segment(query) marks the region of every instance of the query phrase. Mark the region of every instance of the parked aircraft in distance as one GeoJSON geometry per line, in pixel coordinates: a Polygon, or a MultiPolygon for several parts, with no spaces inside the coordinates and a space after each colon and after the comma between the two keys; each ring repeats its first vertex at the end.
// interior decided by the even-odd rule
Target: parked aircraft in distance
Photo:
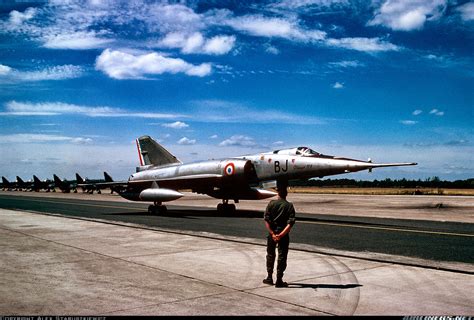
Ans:
{"type": "Polygon", "coordinates": [[[91,180],[86,177],[85,179],[81,177],[77,172],[76,174],[76,178],[77,186],[78,188],[82,188],[83,192],[86,192],[91,194],[95,191],[97,191],[100,195],[101,191],[97,186],[98,183],[103,182],[105,181],[103,180],[97,179],[91,180]]]}
{"type": "Polygon", "coordinates": [[[120,185],[128,183],[125,181],[113,181],[112,177],[106,172],[104,172],[104,180],[92,180],[84,179],[76,172],[77,186],[78,187],[82,188],[84,192],[92,193],[96,190],[98,194],[101,194],[101,190],[110,188],[112,193],[114,192],[114,188],[120,190],[120,185]]]}
{"type": "Polygon", "coordinates": [[[127,184],[127,181],[114,181],[110,175],[106,172],[104,172],[104,176],[105,182],[99,184],[99,188],[105,189],[110,187],[111,193],[111,195],[114,191],[118,193],[122,192],[125,188],[127,184]]]}
{"type": "Polygon", "coordinates": [[[54,184],[55,188],[59,188],[63,193],[70,193],[72,189],[73,193],[77,193],[77,181],[72,180],[72,181],[65,180],[61,180],[55,173],[53,176],[54,180],[54,184]]]}
{"type": "Polygon", "coordinates": [[[25,182],[21,177],[17,176],[16,177],[16,190],[21,191],[31,191],[32,189],[32,182],[29,181],[25,182]]]}
{"type": "Polygon", "coordinates": [[[10,182],[6,177],[2,176],[2,190],[5,191],[10,191],[16,188],[16,184],[14,182],[10,182]]]}
{"type": "Polygon", "coordinates": [[[55,192],[55,186],[53,181],[47,179],[42,181],[35,175],[33,175],[33,182],[31,188],[33,191],[38,192],[41,190],[46,190],[46,192],[50,192],[51,191],[55,192]]]}
{"type": "Polygon", "coordinates": [[[184,195],[179,190],[189,189],[196,193],[205,194],[218,199],[222,199],[222,203],[217,206],[218,212],[235,211],[235,204],[229,204],[229,199],[237,203],[241,200],[255,200],[268,198],[277,194],[264,188],[270,186],[275,186],[277,181],[286,181],[300,179],[306,179],[367,170],[371,171],[373,168],[416,165],[416,163],[397,163],[375,164],[370,161],[364,161],[321,154],[307,147],[300,147],[285,149],[245,156],[233,157],[220,160],[211,160],[184,164],[149,136],[142,136],[136,140],[139,156],[140,164],[135,173],[131,175],[126,183],[117,183],[115,188],[122,188],[120,195],[129,200],[154,202],[148,209],[150,213],[166,213],[166,207],[162,203],[178,199],[184,195]]]}

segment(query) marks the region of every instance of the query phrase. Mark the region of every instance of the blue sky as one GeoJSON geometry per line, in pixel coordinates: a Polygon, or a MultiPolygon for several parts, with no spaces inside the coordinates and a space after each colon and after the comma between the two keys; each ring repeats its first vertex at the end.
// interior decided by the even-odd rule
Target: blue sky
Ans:
{"type": "Polygon", "coordinates": [[[474,170],[474,60],[474,2],[439,0],[427,1],[377,0],[371,1],[318,0],[240,2],[228,1],[161,2],[157,1],[22,1],[2,0],[0,6],[0,174],[11,178],[18,175],[28,179],[34,174],[47,179],[54,173],[71,179],[76,172],[97,179],[106,170],[116,179],[126,178],[139,163],[133,139],[145,134],[152,136],[183,161],[207,160],[303,145],[323,153],[382,162],[419,162],[417,167],[379,169],[371,173],[348,174],[340,177],[369,180],[391,178],[425,179],[435,175],[448,180],[472,178],[474,170]]]}

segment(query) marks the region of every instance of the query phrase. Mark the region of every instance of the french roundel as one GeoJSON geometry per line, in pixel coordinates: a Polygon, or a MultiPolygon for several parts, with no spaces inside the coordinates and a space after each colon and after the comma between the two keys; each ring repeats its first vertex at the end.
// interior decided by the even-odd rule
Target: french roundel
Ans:
{"type": "Polygon", "coordinates": [[[225,166],[224,171],[227,176],[233,175],[235,171],[235,167],[233,163],[229,163],[225,166]]]}

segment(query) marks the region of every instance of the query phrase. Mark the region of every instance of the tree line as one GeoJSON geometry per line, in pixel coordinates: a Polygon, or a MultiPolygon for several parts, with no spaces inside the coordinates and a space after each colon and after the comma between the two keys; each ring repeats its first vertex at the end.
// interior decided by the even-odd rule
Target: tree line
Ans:
{"type": "Polygon", "coordinates": [[[368,181],[349,179],[324,179],[326,180],[317,179],[290,181],[289,186],[328,187],[348,187],[371,188],[441,188],[464,189],[474,189],[474,178],[463,180],[450,181],[442,180],[439,177],[435,176],[434,177],[430,177],[424,180],[418,179],[419,180],[395,179],[389,179],[368,181]]]}

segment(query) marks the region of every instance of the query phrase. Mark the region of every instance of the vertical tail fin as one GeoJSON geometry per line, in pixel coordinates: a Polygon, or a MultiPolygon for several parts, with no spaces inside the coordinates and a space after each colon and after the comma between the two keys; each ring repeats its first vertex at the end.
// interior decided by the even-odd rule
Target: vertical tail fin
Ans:
{"type": "Polygon", "coordinates": [[[2,178],[2,189],[5,190],[11,190],[12,186],[12,185],[3,175],[2,178]]]}
{"type": "Polygon", "coordinates": [[[85,181],[77,172],[76,174],[76,179],[77,183],[80,183],[81,184],[85,182],[85,181]]]}
{"type": "Polygon", "coordinates": [[[32,190],[39,192],[42,187],[43,189],[43,185],[44,185],[39,178],[35,175],[33,175],[33,183],[31,185],[32,190]]]}
{"type": "Polygon", "coordinates": [[[17,182],[21,184],[24,184],[24,182],[22,178],[18,176],[16,176],[17,182]]]}
{"type": "Polygon", "coordinates": [[[149,136],[142,136],[136,140],[139,156],[140,166],[146,166],[150,165],[157,166],[163,166],[173,164],[181,164],[182,162],[173,155],[149,136]]]}
{"type": "Polygon", "coordinates": [[[62,184],[62,180],[55,174],[53,174],[54,181],[55,183],[58,187],[62,184]]]}
{"type": "Polygon", "coordinates": [[[105,182],[113,182],[113,180],[111,176],[106,172],[104,172],[104,176],[105,182]]]}

